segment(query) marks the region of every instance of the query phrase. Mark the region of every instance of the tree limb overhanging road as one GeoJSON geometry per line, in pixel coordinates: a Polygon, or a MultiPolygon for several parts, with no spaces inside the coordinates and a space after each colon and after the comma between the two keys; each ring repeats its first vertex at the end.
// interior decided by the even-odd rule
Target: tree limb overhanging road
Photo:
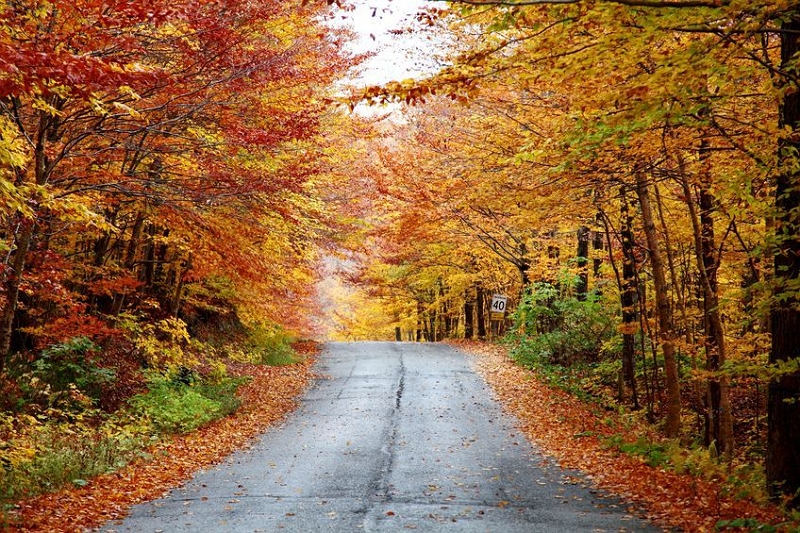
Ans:
{"type": "Polygon", "coordinates": [[[126,521],[107,523],[104,531],[382,531],[478,531],[482,532],[655,531],[659,529],[629,514],[624,504],[583,487],[578,473],[563,470],[539,453],[514,426],[514,420],[503,412],[482,380],[471,370],[469,356],[442,344],[385,343],[330,343],[318,361],[319,378],[301,399],[301,407],[281,425],[268,431],[248,449],[235,454],[221,465],[199,473],[185,485],[160,500],[136,506],[126,521]]]}

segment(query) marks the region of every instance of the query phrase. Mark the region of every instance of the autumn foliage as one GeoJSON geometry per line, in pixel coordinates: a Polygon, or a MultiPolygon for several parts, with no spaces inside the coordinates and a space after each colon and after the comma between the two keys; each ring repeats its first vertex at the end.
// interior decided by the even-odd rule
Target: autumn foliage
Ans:
{"type": "MultiPolygon", "coordinates": [[[[219,392],[240,385],[226,370],[232,362],[283,354],[289,333],[308,333],[317,324],[314,311],[336,309],[324,324],[334,337],[437,341],[447,338],[506,339],[518,363],[545,373],[559,387],[646,420],[655,446],[683,446],[721,468],[751,467],[751,477],[727,481],[757,485],[775,501],[796,508],[800,478],[798,378],[800,242],[798,168],[800,15],[793,1],[452,1],[420,13],[417,21],[448,33],[452,48],[438,73],[354,90],[348,98],[334,85],[357,60],[342,51],[346,33],[321,24],[328,9],[347,9],[347,1],[18,1],[0,6],[0,392],[3,441],[42,442],[55,423],[77,420],[87,435],[111,421],[106,415],[138,407],[151,426],[168,413],[147,411],[162,398],[182,397],[197,411],[232,408],[219,392]],[[337,271],[345,282],[320,302],[314,282],[337,271]],[[365,103],[403,105],[360,116],[344,116],[365,103]],[[490,315],[494,294],[508,296],[509,316],[490,315]]],[[[13,467],[31,459],[26,453],[1,448],[0,460],[13,467]]],[[[184,428],[180,412],[163,424],[184,428]]]]}
{"type": "Polygon", "coordinates": [[[297,2],[186,2],[98,3],[88,2],[13,2],[2,7],[0,43],[4,69],[0,82],[2,142],[3,242],[4,257],[0,350],[4,355],[34,350],[78,336],[102,339],[120,335],[122,322],[159,320],[174,316],[193,327],[210,319],[267,322],[298,329],[308,326],[297,311],[308,300],[315,242],[321,239],[320,220],[326,217],[315,180],[326,156],[318,136],[326,110],[323,98],[328,85],[351,64],[338,54],[324,27],[308,23],[322,8],[297,2]],[[291,316],[280,307],[281,301],[291,301],[291,316]]]}
{"type": "Polygon", "coordinates": [[[290,338],[313,333],[314,287],[320,250],[332,244],[333,208],[325,203],[333,141],[322,134],[343,117],[328,106],[331,86],[357,61],[339,47],[346,33],[323,24],[330,8],[326,2],[192,1],[22,1],[0,4],[0,282],[0,484],[4,526],[8,503],[116,468],[136,455],[144,440],[195,429],[238,408],[235,390],[244,380],[227,373],[233,363],[292,362],[290,338]],[[75,465],[48,474],[46,463],[49,453],[74,456],[75,465]],[[81,450],[107,448],[110,455],[80,462],[81,450]]]}
{"type": "Polygon", "coordinates": [[[766,465],[766,482],[753,480],[778,500],[794,505],[800,477],[797,444],[798,248],[797,195],[798,61],[797,7],[790,2],[674,2],[648,1],[450,2],[450,10],[433,12],[427,21],[458,35],[447,65],[426,79],[396,81],[355,91],[353,101],[407,103],[403,120],[385,122],[371,150],[378,213],[361,266],[349,277],[363,287],[362,301],[383,302],[381,315],[369,307],[364,322],[381,317],[384,338],[440,340],[449,337],[508,338],[520,363],[554,372],[568,388],[593,395],[614,408],[643,409],[667,440],[705,449],[724,463],[741,459],[766,465]],[[502,320],[490,320],[492,294],[507,295],[514,314],[502,320]]]}

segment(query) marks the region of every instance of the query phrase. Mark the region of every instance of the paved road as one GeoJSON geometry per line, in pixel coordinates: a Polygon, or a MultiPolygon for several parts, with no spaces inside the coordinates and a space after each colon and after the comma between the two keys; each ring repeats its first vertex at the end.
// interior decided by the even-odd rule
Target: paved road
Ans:
{"type": "Polygon", "coordinates": [[[249,449],[236,454],[222,465],[202,473],[164,499],[135,507],[127,521],[107,524],[105,531],[216,531],[223,532],[322,531],[331,532],[374,531],[544,532],[651,531],[660,530],[628,515],[614,500],[603,498],[575,483],[576,474],[558,468],[542,457],[514,427],[514,421],[502,413],[483,382],[470,368],[469,357],[445,345],[402,343],[342,343],[328,345],[317,369],[323,376],[304,395],[300,409],[279,426],[267,432],[249,449]]]}

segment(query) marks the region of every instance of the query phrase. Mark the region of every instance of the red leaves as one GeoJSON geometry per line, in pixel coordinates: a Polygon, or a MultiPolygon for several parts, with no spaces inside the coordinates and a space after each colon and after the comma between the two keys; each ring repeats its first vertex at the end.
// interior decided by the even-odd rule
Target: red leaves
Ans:
{"type": "MultiPolygon", "coordinates": [[[[308,180],[321,171],[320,160],[328,159],[316,140],[325,111],[321,98],[330,83],[350,66],[350,60],[338,54],[316,14],[321,5],[300,9],[299,1],[265,2],[246,0],[58,0],[44,3],[24,0],[0,7],[0,99],[12,96],[16,104],[5,109],[20,139],[32,139],[21,154],[18,180],[43,185],[48,204],[29,202],[48,233],[47,246],[65,261],[49,268],[48,289],[26,303],[36,329],[66,314],[70,298],[83,306],[80,311],[98,316],[137,309],[153,313],[153,301],[170,313],[179,308],[186,284],[218,274],[242,284],[242,293],[255,294],[251,280],[259,281],[259,302],[278,300],[271,295],[296,290],[301,281],[281,286],[284,279],[305,277],[311,253],[301,259],[290,253],[299,240],[310,247],[313,210],[302,205],[308,180]],[[58,315],[41,303],[59,299],[58,315]],[[264,240],[277,243],[265,254],[264,240]],[[36,166],[31,162],[48,160],[49,164],[36,166]],[[271,282],[274,291],[260,291],[271,282]]],[[[30,266],[41,251],[37,226],[30,250],[21,250],[30,266]]],[[[24,283],[25,294],[33,294],[39,283],[24,283]]],[[[8,240],[14,240],[14,224],[5,228],[8,240]]],[[[22,276],[37,275],[32,266],[22,276]]]]}
{"type": "Polygon", "coordinates": [[[147,18],[126,17],[125,13],[116,13],[113,19],[92,13],[90,2],[56,2],[49,12],[42,10],[33,11],[27,6],[6,9],[0,16],[0,24],[16,30],[12,32],[4,31],[0,37],[0,56],[3,70],[9,74],[0,85],[0,98],[32,92],[46,97],[55,94],[63,95],[59,88],[68,87],[72,94],[87,97],[96,92],[113,92],[123,86],[138,87],[155,83],[157,68],[145,68],[141,62],[137,68],[131,68],[123,63],[140,50],[133,46],[129,31],[122,31],[123,26],[131,27],[151,20],[147,18]]]}

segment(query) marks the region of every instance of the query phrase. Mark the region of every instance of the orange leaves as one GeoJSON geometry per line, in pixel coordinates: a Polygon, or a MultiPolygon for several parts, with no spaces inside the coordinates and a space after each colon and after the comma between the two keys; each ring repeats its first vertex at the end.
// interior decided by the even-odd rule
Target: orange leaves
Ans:
{"type": "Polygon", "coordinates": [[[621,453],[601,446],[599,437],[623,433],[623,438],[632,442],[641,437],[647,428],[635,425],[623,431],[622,424],[614,428],[606,422],[613,417],[607,412],[597,413],[595,408],[561,391],[552,389],[540,383],[532,373],[514,364],[500,346],[477,343],[458,343],[459,347],[476,355],[475,365],[505,406],[518,420],[527,437],[565,467],[580,469],[599,487],[643,507],[644,516],[667,527],[676,527],[686,531],[714,531],[717,521],[749,517],[764,523],[778,523],[782,519],[777,509],[760,506],[752,502],[723,495],[718,484],[686,474],[680,474],[649,466],[639,457],[621,453]]]}
{"type": "MultiPolygon", "coordinates": [[[[261,303],[306,290],[323,209],[308,182],[322,172],[325,161],[319,136],[327,110],[320,100],[354,60],[339,53],[329,37],[335,33],[316,16],[323,7],[319,2],[300,10],[298,0],[280,2],[164,0],[142,2],[84,0],[58,3],[17,2],[0,10],[0,72],[0,96],[12,97],[16,105],[2,109],[7,165],[18,173],[3,177],[19,183],[20,198],[9,204],[3,231],[27,296],[40,287],[26,303],[30,328],[46,327],[57,318],[80,311],[103,319],[124,312],[152,314],[187,314],[212,298],[186,300],[205,290],[201,283],[222,276],[261,303]],[[43,221],[22,238],[20,227],[9,215],[27,210],[26,215],[43,221]],[[38,264],[47,269],[45,284],[34,278],[38,264]],[[33,165],[46,159],[53,164],[33,165]]],[[[10,325],[0,332],[0,345],[11,337],[10,325]]],[[[300,311],[283,324],[306,322],[300,311]]],[[[17,304],[13,298],[7,305],[12,315],[17,304]]]]}
{"type": "MultiPolygon", "coordinates": [[[[303,390],[311,375],[310,371],[313,358],[309,357],[304,363],[291,366],[273,367],[240,364],[234,370],[235,374],[252,376],[253,380],[239,390],[243,404],[238,412],[189,434],[176,437],[149,450],[152,458],[141,460],[117,472],[92,479],[87,486],[62,491],[21,502],[9,516],[13,522],[12,531],[39,531],[56,532],[79,531],[99,526],[106,521],[123,517],[131,505],[159,497],[167,490],[187,479],[196,470],[215,464],[234,451],[246,445],[254,437],[294,408],[293,398],[303,390]]],[[[298,351],[307,355],[315,354],[317,349],[315,344],[305,344],[298,347],[298,351]]]]}
{"type": "Polygon", "coordinates": [[[352,101],[351,107],[362,100],[372,104],[385,104],[399,101],[414,105],[425,102],[425,96],[433,95],[437,94],[435,88],[413,79],[408,79],[401,81],[392,81],[382,86],[370,86],[364,89],[362,93],[352,101]]]}

